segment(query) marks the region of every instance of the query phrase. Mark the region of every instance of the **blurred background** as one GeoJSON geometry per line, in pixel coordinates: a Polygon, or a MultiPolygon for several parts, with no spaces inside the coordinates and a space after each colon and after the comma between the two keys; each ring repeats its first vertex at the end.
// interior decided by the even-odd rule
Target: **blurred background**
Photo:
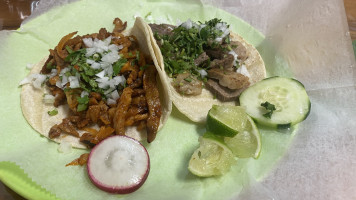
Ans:
{"type": "MultiPolygon", "coordinates": [[[[0,30],[15,30],[19,28],[23,20],[27,18],[32,12],[36,7],[40,1],[26,0],[0,0],[0,30]]],[[[348,21],[350,36],[353,42],[354,51],[356,57],[356,0],[343,0],[345,8],[347,20],[348,21]]],[[[5,185],[0,181],[0,200],[24,200],[24,198],[17,194],[5,185]]]]}

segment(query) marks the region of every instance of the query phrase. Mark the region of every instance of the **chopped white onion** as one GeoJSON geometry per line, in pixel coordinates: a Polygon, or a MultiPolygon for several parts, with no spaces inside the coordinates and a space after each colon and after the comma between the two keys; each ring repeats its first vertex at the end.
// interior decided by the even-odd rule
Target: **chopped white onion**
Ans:
{"type": "Polygon", "coordinates": [[[69,68],[65,68],[61,70],[59,74],[61,76],[63,76],[65,73],[69,71],[69,68]]]}
{"type": "Polygon", "coordinates": [[[112,99],[116,101],[118,98],[119,100],[120,95],[119,97],[119,94],[117,90],[114,90],[110,95],[112,99]]]}
{"type": "Polygon", "coordinates": [[[57,69],[52,69],[50,75],[49,73],[49,78],[51,78],[57,75],[57,69]]]}
{"type": "Polygon", "coordinates": [[[116,86],[120,84],[123,85],[125,84],[126,80],[124,76],[117,76],[113,78],[114,82],[115,87],[116,86]]]}
{"type": "Polygon", "coordinates": [[[63,88],[69,81],[67,76],[63,75],[62,77],[61,84],[61,88],[63,88]]]}
{"type": "Polygon", "coordinates": [[[227,53],[233,55],[234,59],[233,65],[236,66],[237,66],[238,58],[238,54],[234,51],[232,50],[227,53]]]}
{"type": "Polygon", "coordinates": [[[49,104],[53,104],[55,101],[55,96],[49,94],[45,94],[43,98],[44,103],[49,104]]]}
{"type": "Polygon", "coordinates": [[[72,149],[72,145],[68,142],[62,141],[58,147],[58,151],[61,153],[67,154],[65,153],[70,153],[72,149]]]}
{"type": "Polygon", "coordinates": [[[111,52],[110,52],[103,56],[101,60],[104,62],[112,64],[115,62],[119,60],[120,56],[119,56],[117,51],[113,51],[111,52]]]}
{"type": "Polygon", "coordinates": [[[109,45],[108,47],[111,52],[115,52],[118,53],[119,47],[116,45],[114,44],[109,45]]]}
{"type": "Polygon", "coordinates": [[[33,85],[36,89],[41,89],[41,87],[44,81],[46,80],[47,76],[42,74],[34,74],[33,78],[35,79],[32,81],[33,85]]]}
{"type": "Polygon", "coordinates": [[[89,93],[87,91],[83,90],[81,93],[81,95],[80,95],[82,98],[86,96],[89,96],[89,93]]]}
{"type": "Polygon", "coordinates": [[[91,59],[87,59],[86,62],[87,63],[91,65],[91,64],[95,63],[95,61],[91,59]]]}
{"type": "Polygon", "coordinates": [[[215,41],[219,43],[222,42],[222,38],[221,37],[217,37],[216,39],[215,37],[215,41]]]}
{"type": "Polygon", "coordinates": [[[187,29],[191,29],[193,27],[193,23],[189,18],[187,21],[182,23],[181,26],[187,29]]]}
{"type": "Polygon", "coordinates": [[[208,73],[205,71],[207,70],[201,69],[197,71],[200,73],[200,74],[202,78],[206,77],[208,73]]]}
{"type": "Polygon", "coordinates": [[[19,86],[31,83],[32,79],[32,75],[30,75],[26,77],[21,81],[20,81],[19,85],[21,85],[19,86]]]}
{"type": "Polygon", "coordinates": [[[250,74],[247,69],[245,65],[243,64],[235,71],[249,78],[251,77],[250,74]]]}
{"type": "Polygon", "coordinates": [[[92,38],[83,38],[83,43],[84,43],[86,47],[90,48],[93,47],[93,42],[92,38]]]}
{"type": "Polygon", "coordinates": [[[34,65],[35,64],[28,63],[26,66],[27,69],[32,69],[34,65]]]}
{"type": "Polygon", "coordinates": [[[96,76],[100,78],[104,78],[105,74],[105,72],[103,69],[102,71],[96,74],[96,76]]]}
{"type": "Polygon", "coordinates": [[[117,101],[113,99],[109,98],[107,100],[107,104],[110,105],[116,104],[117,101]]]}
{"type": "Polygon", "coordinates": [[[79,88],[80,86],[78,77],[74,76],[69,76],[68,78],[70,85],[69,87],[72,88],[79,88]]]}
{"type": "Polygon", "coordinates": [[[100,69],[101,65],[100,63],[95,62],[91,64],[91,68],[94,69],[100,69]]]}

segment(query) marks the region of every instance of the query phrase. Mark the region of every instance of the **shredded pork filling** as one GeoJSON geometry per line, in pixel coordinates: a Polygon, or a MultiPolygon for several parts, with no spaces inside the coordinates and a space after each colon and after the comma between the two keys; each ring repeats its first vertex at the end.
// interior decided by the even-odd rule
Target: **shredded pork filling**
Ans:
{"type": "MultiPolygon", "coordinates": [[[[116,28],[110,33],[104,28],[100,29],[99,33],[81,36],[76,36],[76,31],[63,37],[55,48],[50,50],[50,54],[40,73],[48,77],[45,83],[54,99],[54,106],[57,107],[64,104],[68,104],[71,114],[49,130],[49,138],[57,138],[64,134],[68,134],[79,138],[81,142],[91,148],[104,139],[114,134],[125,135],[125,129],[129,126],[136,126],[138,131],[147,129],[147,141],[151,142],[156,138],[161,116],[161,104],[156,80],[157,72],[152,60],[141,52],[135,36],[125,36],[121,33],[128,25],[117,18],[113,22],[116,28]],[[95,125],[100,129],[91,128],[95,125]]],[[[82,165],[86,163],[87,155],[84,155],[67,165],[82,165]]]]}

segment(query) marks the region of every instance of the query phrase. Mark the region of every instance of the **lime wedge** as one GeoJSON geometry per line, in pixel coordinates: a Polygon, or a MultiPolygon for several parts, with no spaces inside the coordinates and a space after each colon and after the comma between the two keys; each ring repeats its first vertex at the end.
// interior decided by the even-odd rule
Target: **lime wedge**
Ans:
{"type": "Polygon", "coordinates": [[[211,109],[210,109],[208,113],[206,125],[207,131],[211,132],[217,135],[228,137],[233,137],[239,133],[241,131],[243,131],[247,123],[247,115],[242,107],[230,105],[224,105],[220,106],[216,105],[213,105],[211,109]]]}
{"type": "Polygon", "coordinates": [[[227,146],[224,142],[222,138],[216,137],[210,133],[206,133],[205,135],[199,138],[200,147],[194,152],[190,160],[188,168],[190,172],[198,176],[204,177],[220,175],[228,171],[235,160],[232,151],[227,146]]]}
{"type": "Polygon", "coordinates": [[[247,116],[247,122],[245,125],[244,129],[240,133],[233,137],[225,137],[224,140],[227,146],[233,151],[234,155],[240,158],[247,158],[249,157],[258,158],[260,154],[261,148],[261,137],[259,131],[251,117],[247,116]]]}

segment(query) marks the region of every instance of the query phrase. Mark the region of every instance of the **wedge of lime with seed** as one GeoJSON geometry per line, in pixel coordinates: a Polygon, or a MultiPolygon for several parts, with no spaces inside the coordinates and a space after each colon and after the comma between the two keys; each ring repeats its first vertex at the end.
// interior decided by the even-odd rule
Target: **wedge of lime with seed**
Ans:
{"type": "Polygon", "coordinates": [[[206,127],[207,131],[214,133],[216,135],[228,137],[233,137],[243,130],[248,120],[245,111],[242,107],[230,105],[213,105],[211,109],[209,111],[207,116],[206,127]]]}
{"type": "Polygon", "coordinates": [[[188,168],[190,172],[198,176],[202,177],[206,177],[220,175],[224,174],[228,171],[235,160],[234,155],[229,147],[225,143],[222,137],[216,136],[214,134],[207,132],[203,136],[199,138],[200,145],[198,149],[194,151],[193,155],[191,157],[188,168]]]}

